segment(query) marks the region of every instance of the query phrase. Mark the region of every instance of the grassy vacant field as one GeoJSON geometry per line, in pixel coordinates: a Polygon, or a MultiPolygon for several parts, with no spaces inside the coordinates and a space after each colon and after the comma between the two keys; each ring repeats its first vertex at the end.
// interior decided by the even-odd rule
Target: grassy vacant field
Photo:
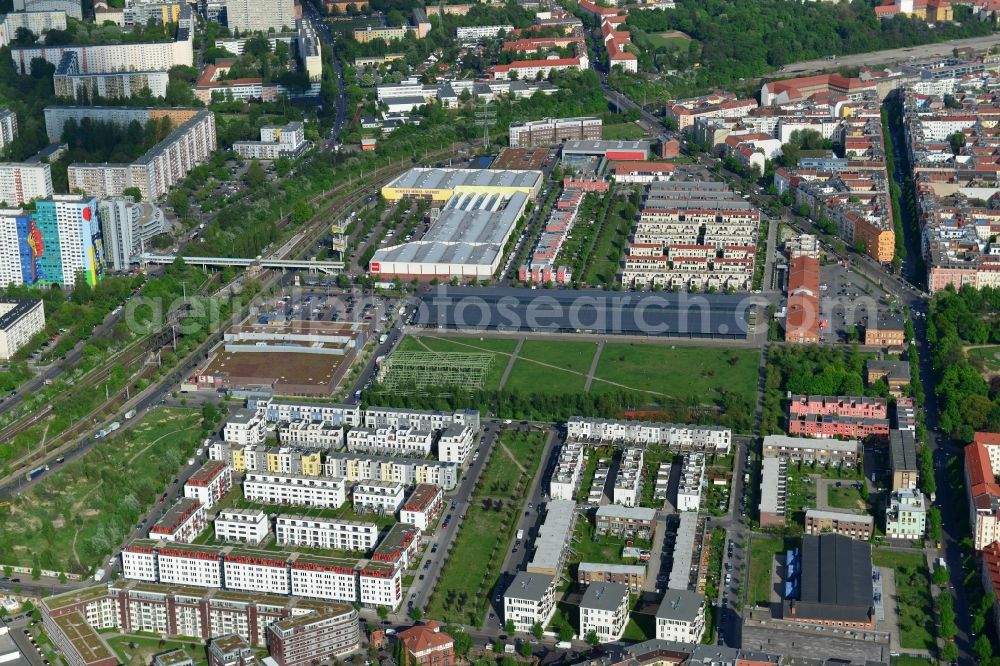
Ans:
{"type": "Polygon", "coordinates": [[[701,347],[677,347],[672,349],[664,346],[609,344],[603,349],[591,391],[606,391],[618,389],[617,383],[633,389],[664,395],[683,400],[692,397],[707,403],[721,388],[735,393],[749,401],[753,400],[757,377],[759,352],[752,350],[725,350],[701,347]]]}
{"type": "Polygon", "coordinates": [[[194,409],[162,409],[151,411],[132,427],[99,442],[81,459],[61,465],[52,464],[53,469],[0,513],[0,564],[31,566],[76,573],[87,573],[98,566],[122,540],[174,476],[184,460],[193,453],[201,438],[201,414],[194,409]]]}
{"type": "Polygon", "coordinates": [[[749,568],[747,575],[748,587],[747,603],[751,607],[755,605],[767,605],[771,597],[771,576],[774,560],[774,556],[784,550],[783,539],[754,535],[751,542],[749,568]]]}
{"type": "Polygon", "coordinates": [[[852,510],[865,508],[865,503],[861,497],[860,492],[852,485],[846,485],[839,487],[832,485],[827,487],[827,499],[831,507],[842,509],[848,509],[852,510]]]}
{"type": "Polygon", "coordinates": [[[979,347],[968,349],[967,353],[972,361],[978,360],[982,362],[983,368],[987,373],[992,374],[1000,372],[1000,346],[989,346],[985,347],[979,347]]]}
{"type": "MultiPolygon", "coordinates": [[[[936,641],[934,637],[935,625],[933,614],[933,602],[930,589],[930,577],[926,562],[922,553],[910,553],[895,551],[873,550],[873,565],[892,569],[894,574],[899,615],[900,643],[903,648],[935,649],[936,641]]],[[[892,603],[891,599],[886,599],[886,603],[892,603]]]]}
{"type": "Polygon", "coordinates": [[[671,48],[675,50],[688,49],[692,38],[685,33],[678,31],[669,31],[660,33],[650,33],[646,35],[655,48],[662,47],[671,48]]]}
{"type": "Polygon", "coordinates": [[[638,140],[648,135],[637,123],[620,123],[618,124],[604,125],[602,129],[602,138],[606,140],[638,140]]]}
{"type": "Polygon", "coordinates": [[[439,582],[425,611],[427,616],[450,622],[459,622],[479,626],[490,600],[489,596],[496,584],[524,497],[537,469],[544,446],[543,433],[508,433],[500,437],[504,447],[497,446],[475,491],[454,546],[444,566],[439,582]],[[514,482],[513,486],[505,490],[502,484],[506,481],[514,482]]]}
{"type": "Polygon", "coordinates": [[[397,348],[402,351],[413,352],[424,352],[428,351],[443,352],[478,353],[494,353],[494,358],[484,384],[485,390],[495,390],[499,388],[499,384],[511,354],[515,348],[517,343],[516,339],[510,338],[451,337],[436,337],[428,335],[422,336],[406,336],[397,348]]]}
{"type": "Polygon", "coordinates": [[[200,640],[189,642],[166,640],[140,635],[126,635],[109,638],[107,642],[118,657],[121,663],[127,666],[144,666],[152,662],[153,656],[173,649],[182,648],[193,659],[195,666],[202,666],[208,663],[206,649],[200,640]]]}
{"type": "Polygon", "coordinates": [[[558,341],[526,340],[506,384],[505,389],[527,392],[564,393],[582,393],[596,347],[595,343],[569,343],[558,341]]]}

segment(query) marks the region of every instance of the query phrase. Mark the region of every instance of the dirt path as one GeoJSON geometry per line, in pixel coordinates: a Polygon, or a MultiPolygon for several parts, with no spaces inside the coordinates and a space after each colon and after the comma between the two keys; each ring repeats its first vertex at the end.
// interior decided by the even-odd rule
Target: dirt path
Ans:
{"type": "Polygon", "coordinates": [[[514,455],[506,446],[501,440],[497,439],[497,442],[513,463],[520,471],[523,474],[525,474],[527,470],[521,465],[514,455]]]}
{"type": "Polygon", "coordinates": [[[135,462],[136,459],[160,441],[170,436],[199,427],[196,425],[192,425],[185,428],[183,428],[166,433],[150,443],[145,447],[137,452],[128,460],[127,464],[130,465],[135,462]]]}
{"type": "Polygon", "coordinates": [[[509,357],[507,365],[502,375],[499,383],[498,390],[502,390],[506,383],[517,359],[520,351],[524,343],[525,340],[522,336],[518,341],[513,353],[509,357]]]}

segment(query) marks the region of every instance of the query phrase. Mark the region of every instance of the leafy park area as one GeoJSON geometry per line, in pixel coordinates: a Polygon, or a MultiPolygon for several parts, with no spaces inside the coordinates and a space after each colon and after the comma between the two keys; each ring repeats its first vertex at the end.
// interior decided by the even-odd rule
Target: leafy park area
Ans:
{"type": "Polygon", "coordinates": [[[607,417],[623,417],[626,411],[641,409],[647,418],[673,422],[725,424],[742,433],[752,428],[752,405],[757,369],[757,351],[699,347],[613,343],[604,345],[588,391],[583,391],[598,346],[594,343],[525,339],[505,386],[498,391],[499,380],[516,345],[516,338],[479,338],[425,335],[404,339],[400,348],[407,351],[427,350],[495,353],[495,357],[483,391],[468,391],[451,387],[410,391],[373,386],[364,398],[372,404],[431,409],[483,408],[501,418],[563,420],[577,414],[607,417]],[[649,372],[650,368],[671,369],[664,372],[649,372]]]}
{"type": "Polygon", "coordinates": [[[950,287],[934,294],[927,320],[927,336],[929,341],[939,409],[939,425],[943,431],[965,442],[971,441],[975,431],[1000,431],[1000,377],[993,377],[988,381],[982,376],[987,362],[965,352],[965,345],[1000,344],[1000,289],[987,287],[979,291],[965,286],[957,293],[950,287]]]}
{"type": "Polygon", "coordinates": [[[40,478],[36,484],[0,511],[0,553],[4,553],[2,564],[16,565],[81,574],[91,573],[124,538],[157,498],[204,436],[218,421],[219,413],[186,409],[159,408],[148,413],[141,421],[98,442],[82,458],[66,463],[40,478]]]}
{"type": "Polygon", "coordinates": [[[451,622],[480,626],[490,600],[490,595],[497,582],[506,552],[512,538],[522,504],[537,470],[544,444],[544,435],[539,433],[504,432],[494,448],[490,459],[477,484],[453,548],[448,554],[440,578],[425,611],[426,616],[451,622]]]}
{"type": "Polygon", "coordinates": [[[189,642],[177,640],[168,640],[140,634],[129,634],[107,638],[108,645],[118,657],[122,665],[129,666],[145,666],[151,663],[155,655],[174,649],[183,649],[192,659],[196,666],[204,666],[208,663],[206,647],[201,639],[193,639],[189,642]]]}

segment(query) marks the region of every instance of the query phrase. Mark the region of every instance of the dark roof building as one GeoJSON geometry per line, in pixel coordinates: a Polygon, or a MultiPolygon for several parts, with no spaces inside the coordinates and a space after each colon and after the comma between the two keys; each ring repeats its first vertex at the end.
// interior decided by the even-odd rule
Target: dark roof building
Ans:
{"type": "Polygon", "coordinates": [[[801,591],[798,599],[785,599],[783,614],[784,620],[859,628],[867,626],[874,629],[872,566],[871,545],[839,534],[803,536],[801,556],[801,591]]]}

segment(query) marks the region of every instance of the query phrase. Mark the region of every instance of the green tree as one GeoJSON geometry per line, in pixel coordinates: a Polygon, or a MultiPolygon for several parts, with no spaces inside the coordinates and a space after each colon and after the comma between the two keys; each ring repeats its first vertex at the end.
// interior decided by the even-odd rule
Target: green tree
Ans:
{"type": "Polygon", "coordinates": [[[379,606],[377,609],[377,613],[380,619],[384,620],[388,618],[389,613],[389,609],[384,606],[379,606]]]}
{"type": "Polygon", "coordinates": [[[31,571],[31,576],[33,580],[39,580],[41,576],[41,570],[39,566],[35,565],[31,571]]]}
{"type": "Polygon", "coordinates": [[[140,189],[136,187],[127,187],[122,192],[123,196],[131,197],[136,201],[142,201],[143,199],[142,194],[140,189]]]}
{"type": "Polygon", "coordinates": [[[585,635],[585,641],[592,646],[596,646],[600,644],[600,640],[596,632],[592,630],[585,635]]]}
{"type": "Polygon", "coordinates": [[[511,634],[515,633],[515,625],[513,620],[507,620],[504,625],[504,628],[507,634],[511,634]]]}
{"type": "Polygon", "coordinates": [[[980,635],[973,646],[973,652],[979,659],[979,663],[984,664],[988,663],[992,659],[993,653],[992,643],[986,635],[980,635]]]}
{"type": "Polygon", "coordinates": [[[531,632],[533,636],[537,639],[539,639],[543,636],[544,630],[540,623],[537,622],[532,625],[531,632]]]}
{"type": "Polygon", "coordinates": [[[532,649],[531,645],[526,641],[524,641],[520,644],[519,651],[522,657],[527,659],[532,657],[532,649]]]}
{"type": "Polygon", "coordinates": [[[571,626],[567,624],[564,624],[559,627],[558,633],[558,637],[560,641],[568,641],[572,639],[574,635],[574,632],[571,626]]]}
{"type": "Polygon", "coordinates": [[[939,567],[934,570],[932,577],[933,583],[939,586],[946,586],[949,580],[949,575],[947,569],[943,567],[939,567]]]}
{"type": "Polygon", "coordinates": [[[941,649],[940,656],[943,661],[950,663],[957,661],[959,655],[957,647],[953,642],[947,641],[941,649]]]}
{"type": "Polygon", "coordinates": [[[255,159],[250,162],[244,175],[244,179],[249,187],[254,188],[260,187],[262,185],[266,182],[266,174],[260,162],[255,159]]]}
{"type": "Polygon", "coordinates": [[[413,620],[418,621],[423,617],[423,612],[420,608],[415,606],[411,609],[409,614],[413,620]]]}

